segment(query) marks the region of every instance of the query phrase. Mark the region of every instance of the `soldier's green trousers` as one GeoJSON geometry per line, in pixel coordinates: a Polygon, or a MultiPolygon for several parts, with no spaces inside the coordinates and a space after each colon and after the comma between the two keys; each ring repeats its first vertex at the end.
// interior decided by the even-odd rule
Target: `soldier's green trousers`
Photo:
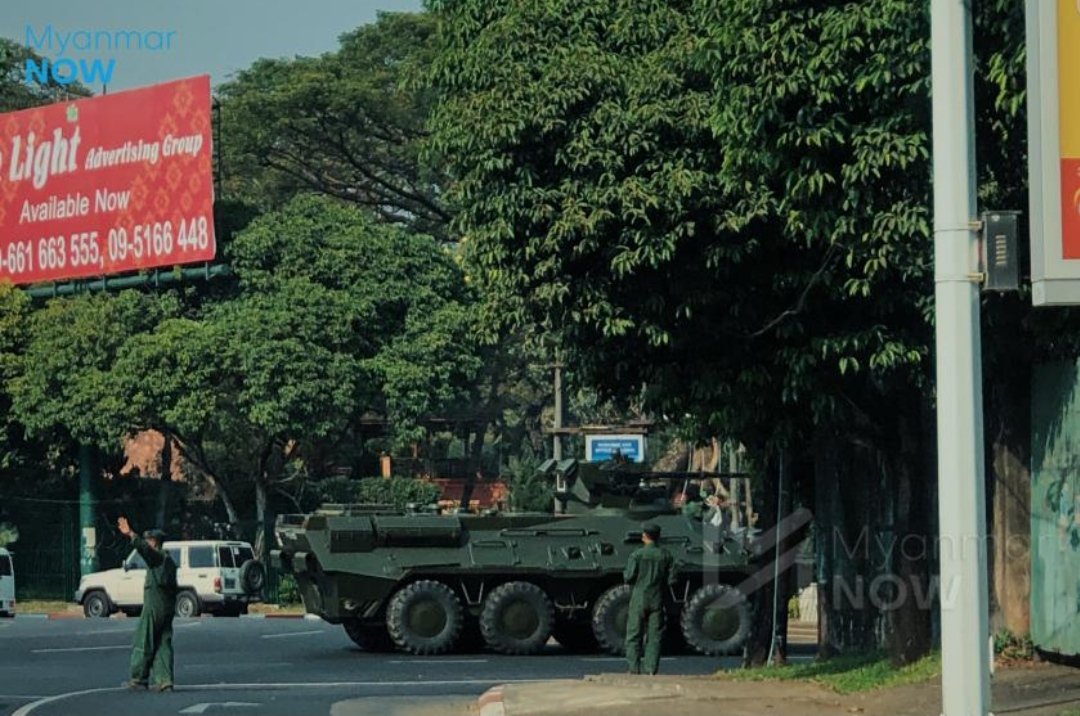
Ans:
{"type": "Polygon", "coordinates": [[[665,616],[663,606],[655,608],[638,604],[632,598],[628,615],[625,647],[629,671],[636,674],[643,673],[653,675],[657,673],[661,654],[661,642],[663,637],[665,616]],[[644,659],[641,658],[644,650],[644,659]]]}
{"type": "Polygon", "coordinates": [[[173,650],[172,646],[173,626],[173,610],[160,605],[146,604],[143,608],[135,634],[131,658],[131,679],[144,684],[149,681],[152,685],[173,684],[173,650]]]}

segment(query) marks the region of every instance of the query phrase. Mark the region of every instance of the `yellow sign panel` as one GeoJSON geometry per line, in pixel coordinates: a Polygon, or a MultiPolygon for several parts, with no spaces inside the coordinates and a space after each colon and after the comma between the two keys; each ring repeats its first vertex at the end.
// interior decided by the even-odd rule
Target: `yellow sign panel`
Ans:
{"type": "Polygon", "coordinates": [[[1058,0],[1057,14],[1059,111],[1060,125],[1060,158],[1080,158],[1080,0],[1058,0]]]}

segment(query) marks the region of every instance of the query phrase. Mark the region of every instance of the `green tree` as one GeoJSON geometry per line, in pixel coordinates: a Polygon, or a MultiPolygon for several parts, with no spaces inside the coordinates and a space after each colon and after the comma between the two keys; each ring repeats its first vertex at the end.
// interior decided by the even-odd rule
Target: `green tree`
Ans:
{"type": "Polygon", "coordinates": [[[402,80],[412,66],[427,61],[435,22],[428,14],[380,13],[377,21],[342,35],[339,50],[316,57],[300,57],[288,60],[262,59],[219,88],[226,182],[230,194],[251,199],[265,208],[274,207],[299,191],[316,191],[367,207],[384,221],[408,225],[422,232],[443,235],[450,215],[440,197],[441,174],[418,163],[418,152],[431,99],[429,91],[408,88],[402,80]]]}
{"type": "Polygon", "coordinates": [[[233,292],[214,300],[185,303],[178,294],[142,294],[134,291],[53,301],[28,318],[28,336],[10,383],[15,415],[34,433],[55,432],[118,453],[124,437],[147,429],[158,430],[176,444],[186,465],[213,484],[233,524],[254,512],[255,522],[265,528],[273,496],[297,480],[296,463],[319,466],[331,455],[348,453],[348,444],[365,414],[385,415],[398,442],[413,441],[426,418],[446,412],[468,391],[482,365],[469,325],[470,296],[454,259],[434,239],[379,222],[360,208],[329,198],[302,194],[281,209],[258,218],[236,236],[228,251],[239,284],[233,292]]]}
{"type": "Polygon", "coordinates": [[[60,84],[51,78],[45,83],[26,83],[25,78],[25,67],[27,61],[41,62],[42,57],[29,48],[7,38],[0,37],[0,112],[20,110],[65,100],[90,96],[91,92],[80,83],[60,84]]]}
{"type": "MultiPolygon", "coordinates": [[[[643,389],[646,410],[686,418],[692,435],[732,435],[748,445],[774,479],[781,461],[806,477],[815,454],[843,454],[867,443],[873,448],[872,464],[886,477],[899,528],[919,534],[926,474],[921,470],[921,418],[927,399],[931,285],[928,212],[928,24],[924,7],[902,0],[874,0],[863,3],[740,0],[722,5],[648,0],[608,3],[555,0],[528,4],[466,1],[433,4],[442,18],[442,47],[430,75],[443,100],[433,115],[430,152],[451,174],[449,202],[461,208],[454,228],[466,238],[470,270],[488,299],[486,317],[496,329],[527,327],[556,334],[582,378],[606,396],[635,396],[643,389]]],[[[928,646],[927,613],[909,624],[910,643],[895,644],[898,661],[910,659],[928,646]]],[[[763,660],[768,641],[756,640],[751,659],[763,660]]],[[[768,524],[778,507],[767,500],[759,509],[768,524]]],[[[926,564],[902,566],[922,580],[926,564]]]]}

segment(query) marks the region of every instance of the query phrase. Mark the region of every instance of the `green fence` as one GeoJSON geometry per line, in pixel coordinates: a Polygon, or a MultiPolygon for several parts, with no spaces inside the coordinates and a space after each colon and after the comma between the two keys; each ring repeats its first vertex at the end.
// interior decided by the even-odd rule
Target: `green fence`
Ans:
{"type": "Polygon", "coordinates": [[[78,515],[77,506],[62,502],[36,501],[21,501],[17,508],[10,504],[14,501],[9,499],[7,503],[10,522],[19,529],[20,538],[8,546],[13,558],[16,582],[16,600],[21,601],[35,599],[70,600],[79,582],[79,550],[77,525],[78,515]],[[10,514],[16,514],[18,519],[11,519],[10,514]]]}
{"type": "Polygon", "coordinates": [[[1080,655],[1080,364],[1069,361],[1037,366],[1034,373],[1032,393],[1031,566],[1031,620],[1033,641],[1041,650],[1072,656],[1080,655]]]}

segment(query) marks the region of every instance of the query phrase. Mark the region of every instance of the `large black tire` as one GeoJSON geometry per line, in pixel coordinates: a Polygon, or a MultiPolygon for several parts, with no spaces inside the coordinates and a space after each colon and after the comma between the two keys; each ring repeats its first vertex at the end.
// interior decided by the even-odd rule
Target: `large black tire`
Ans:
{"type": "Polygon", "coordinates": [[[249,595],[253,595],[261,593],[266,583],[267,576],[265,566],[261,563],[253,559],[249,559],[240,567],[239,581],[241,588],[249,595]]]}
{"type": "Polygon", "coordinates": [[[104,592],[98,591],[94,591],[84,596],[83,601],[84,615],[89,618],[106,618],[110,616],[113,610],[112,605],[108,597],[104,592]]]}
{"type": "Polygon", "coordinates": [[[421,655],[443,654],[453,649],[463,627],[464,615],[460,600],[450,587],[438,581],[423,580],[408,585],[399,590],[391,599],[387,610],[386,621],[390,636],[398,646],[409,653],[421,655]]]}
{"type": "Polygon", "coordinates": [[[550,599],[540,587],[528,582],[516,581],[503,584],[493,590],[484,601],[480,617],[480,630],[487,645],[498,653],[517,655],[537,654],[542,650],[550,637],[554,622],[554,609],[550,599]]]}
{"type": "Polygon", "coordinates": [[[381,624],[366,624],[356,619],[349,619],[343,622],[344,629],[353,642],[366,652],[379,653],[391,652],[396,647],[385,625],[381,624]]]}
{"type": "Polygon", "coordinates": [[[557,619],[552,633],[554,637],[566,651],[577,654],[592,653],[598,651],[599,645],[594,634],[590,622],[582,620],[565,620],[557,619]]]}
{"type": "Polygon", "coordinates": [[[176,598],[175,607],[175,616],[184,618],[189,617],[198,617],[202,609],[197,596],[193,591],[186,590],[179,593],[176,598]]]}
{"type": "Polygon", "coordinates": [[[749,635],[751,627],[751,613],[745,595],[734,587],[718,584],[707,584],[696,590],[684,608],[681,618],[682,634],[688,645],[700,653],[709,656],[719,656],[740,652],[749,635]]]}
{"type": "Polygon", "coordinates": [[[592,630],[598,644],[603,651],[615,655],[625,655],[626,626],[628,617],[631,589],[630,585],[617,585],[604,592],[594,605],[592,616],[592,630]]]}

